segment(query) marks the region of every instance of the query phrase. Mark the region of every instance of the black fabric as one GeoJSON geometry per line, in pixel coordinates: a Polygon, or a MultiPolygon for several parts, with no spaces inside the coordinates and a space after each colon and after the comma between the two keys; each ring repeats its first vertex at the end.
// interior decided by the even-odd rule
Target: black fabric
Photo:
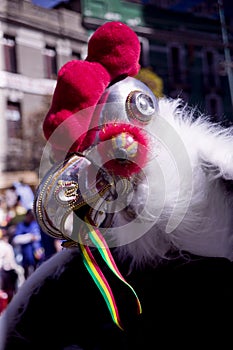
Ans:
{"type": "MultiPolygon", "coordinates": [[[[25,349],[23,350],[51,349],[55,350],[66,349],[95,350],[157,349],[178,347],[180,349],[209,348],[213,346],[223,349],[227,349],[233,338],[232,327],[233,303],[233,264],[227,260],[220,258],[204,258],[191,256],[184,258],[179,258],[169,261],[162,261],[159,266],[134,271],[125,278],[134,288],[142,304],[142,314],[137,316],[135,301],[131,291],[126,287],[109,271],[108,267],[102,264],[101,268],[106,275],[115,295],[124,324],[125,330],[121,331],[113,322],[102,296],[92,280],[83,263],[78,251],[73,256],[72,260],[66,264],[57,278],[55,273],[46,279],[37,292],[32,294],[27,307],[14,327],[13,332],[8,332],[8,339],[4,350],[25,349]]],[[[128,267],[117,262],[119,268],[124,275],[128,267]]]]}

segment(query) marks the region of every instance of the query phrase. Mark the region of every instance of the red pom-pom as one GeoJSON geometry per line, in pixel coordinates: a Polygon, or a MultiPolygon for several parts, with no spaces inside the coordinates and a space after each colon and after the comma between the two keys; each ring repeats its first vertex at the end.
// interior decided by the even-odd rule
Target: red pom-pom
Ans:
{"type": "Polygon", "coordinates": [[[80,151],[91,145],[94,135],[88,131],[94,109],[100,97],[110,81],[109,75],[105,69],[98,63],[92,63],[84,61],[70,61],[60,69],[51,107],[45,118],[43,125],[43,129],[45,137],[52,145],[56,149],[67,151],[80,151]],[[87,140],[85,140],[87,134],[89,135],[87,140]]]}
{"type": "Polygon", "coordinates": [[[138,127],[127,124],[118,124],[113,123],[105,126],[100,132],[99,137],[101,142],[98,146],[98,150],[101,156],[103,162],[103,166],[111,173],[125,177],[129,177],[136,173],[140,172],[141,170],[146,164],[148,160],[148,156],[149,146],[147,137],[144,131],[138,127]]]}
{"type": "Polygon", "coordinates": [[[140,52],[140,42],[135,32],[125,24],[120,22],[107,22],[96,30],[89,40],[88,47],[88,53],[87,60],[91,62],[95,61],[101,63],[106,68],[110,75],[112,80],[113,80],[121,76],[135,76],[138,72],[140,68],[139,62],[140,52]]]}

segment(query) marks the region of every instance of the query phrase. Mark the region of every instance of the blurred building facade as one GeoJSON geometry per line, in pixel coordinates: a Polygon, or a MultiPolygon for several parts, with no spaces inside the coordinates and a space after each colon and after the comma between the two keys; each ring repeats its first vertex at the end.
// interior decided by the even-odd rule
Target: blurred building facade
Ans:
{"type": "MultiPolygon", "coordinates": [[[[179,0],[159,1],[155,0],[121,1],[104,1],[84,0],[82,12],[84,25],[88,28],[95,28],[107,20],[121,20],[134,28],[140,38],[142,49],[141,63],[143,67],[149,67],[161,77],[163,81],[164,93],[172,97],[180,96],[193,106],[197,106],[202,112],[212,116],[215,121],[226,120],[233,120],[233,109],[227,73],[221,25],[219,15],[218,2],[213,0],[206,1],[202,0],[179,0]]],[[[228,48],[233,54],[233,5],[226,1],[228,5],[225,9],[229,42],[228,48]]]]}
{"type": "MultiPolygon", "coordinates": [[[[36,182],[38,158],[41,154],[41,143],[35,141],[42,134],[40,129],[42,120],[50,101],[56,83],[57,71],[66,62],[72,59],[84,59],[86,54],[88,38],[98,26],[109,20],[118,20],[126,23],[133,28],[139,37],[142,49],[141,66],[157,74],[162,82],[164,94],[174,97],[180,96],[192,105],[197,106],[203,112],[212,116],[214,120],[233,120],[232,106],[226,69],[221,29],[216,1],[123,1],[113,0],[109,1],[81,0],[52,1],[38,0],[1,0],[0,5],[0,150],[0,188],[21,177],[26,182],[36,182]],[[195,3],[195,7],[187,8],[187,4],[195,3]],[[211,8],[206,8],[202,3],[208,3],[211,8]],[[182,4],[186,6],[185,11],[181,11],[182,4]]],[[[228,22],[229,48],[232,53],[232,23],[228,22]]]]}
{"type": "Polygon", "coordinates": [[[58,69],[66,62],[74,58],[81,59],[85,54],[88,37],[86,30],[81,27],[81,14],[65,9],[51,10],[36,6],[31,1],[23,0],[0,0],[0,129],[0,188],[6,187],[16,180],[23,180],[29,183],[35,183],[37,179],[36,169],[38,162],[37,155],[41,153],[40,144],[36,139],[43,117],[43,112],[45,113],[55,86],[58,69]],[[35,125],[35,120],[38,116],[42,119],[35,125]]]}

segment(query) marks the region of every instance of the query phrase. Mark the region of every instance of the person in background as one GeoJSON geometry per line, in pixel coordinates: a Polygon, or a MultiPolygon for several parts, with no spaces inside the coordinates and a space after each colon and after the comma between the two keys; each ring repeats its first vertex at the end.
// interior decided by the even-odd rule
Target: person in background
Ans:
{"type": "Polygon", "coordinates": [[[3,226],[4,226],[4,225],[7,221],[7,210],[5,201],[3,196],[1,194],[0,196],[0,225],[3,226]]]}
{"type": "Polygon", "coordinates": [[[41,229],[41,240],[44,250],[44,260],[46,260],[53,256],[56,253],[62,250],[62,240],[54,238],[55,237],[50,236],[41,229]]]}
{"type": "Polygon", "coordinates": [[[8,241],[7,226],[0,226],[0,315],[7,306],[12,299],[14,295],[25,280],[23,267],[17,264],[15,257],[14,250],[12,246],[8,241]]]}
{"type": "Polygon", "coordinates": [[[20,197],[20,202],[23,207],[27,209],[31,209],[33,205],[34,198],[34,194],[30,186],[22,181],[15,182],[14,181],[13,186],[18,197],[20,197]]]}
{"type": "Polygon", "coordinates": [[[24,269],[25,275],[25,279],[41,264],[44,259],[44,249],[41,240],[41,233],[40,228],[36,220],[32,209],[28,209],[22,222],[19,222],[16,226],[13,239],[12,238],[12,243],[15,249],[16,255],[21,256],[21,262],[19,258],[16,260],[20,262],[24,269]]]}

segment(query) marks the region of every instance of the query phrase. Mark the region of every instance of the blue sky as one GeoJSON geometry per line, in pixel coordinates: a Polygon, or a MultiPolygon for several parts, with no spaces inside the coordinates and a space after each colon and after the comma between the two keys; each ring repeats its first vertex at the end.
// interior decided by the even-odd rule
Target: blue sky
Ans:
{"type": "MultiPolygon", "coordinates": [[[[172,10],[181,12],[186,11],[190,12],[191,9],[202,3],[206,3],[207,7],[215,3],[217,4],[217,0],[180,0],[174,5],[171,4],[170,9],[172,10]]],[[[33,4],[46,8],[52,8],[60,3],[65,2],[69,3],[69,0],[31,0],[33,4]]],[[[223,2],[225,9],[225,14],[228,16],[233,16],[233,4],[232,0],[223,0],[223,2]]],[[[140,1],[144,4],[152,4],[156,2],[152,0],[142,0],[140,1]]]]}
{"type": "Polygon", "coordinates": [[[52,8],[58,4],[62,2],[67,2],[70,0],[32,0],[32,3],[39,6],[46,8],[52,8]]]}

